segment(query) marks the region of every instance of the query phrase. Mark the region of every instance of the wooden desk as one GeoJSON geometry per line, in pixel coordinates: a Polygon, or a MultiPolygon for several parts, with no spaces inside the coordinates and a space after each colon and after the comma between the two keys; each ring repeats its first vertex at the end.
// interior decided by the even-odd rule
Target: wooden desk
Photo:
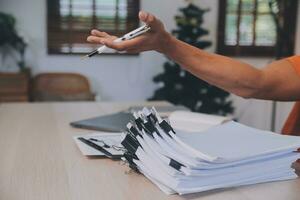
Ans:
{"type": "Polygon", "coordinates": [[[21,104],[0,104],[0,200],[120,200],[124,199],[129,200],[191,199],[222,200],[264,200],[268,199],[277,200],[300,200],[300,179],[296,180],[258,185],[214,191],[182,196],[175,195],[167,196],[143,176],[133,173],[127,175],[128,167],[121,165],[120,162],[107,159],[89,159],[81,155],[72,139],[73,135],[92,132],[71,128],[69,122],[121,110],[129,105],[127,104],[97,103],[65,103],[43,104],[21,104]]]}

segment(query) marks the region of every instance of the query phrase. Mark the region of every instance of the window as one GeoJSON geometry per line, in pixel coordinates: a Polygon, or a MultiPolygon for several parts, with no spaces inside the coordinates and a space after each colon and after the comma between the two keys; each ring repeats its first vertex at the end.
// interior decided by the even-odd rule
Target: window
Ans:
{"type": "MultiPolygon", "coordinates": [[[[219,0],[219,20],[218,43],[218,53],[225,55],[238,56],[271,56],[275,55],[277,40],[279,36],[277,34],[277,27],[271,12],[270,5],[269,6],[270,0],[219,0]]],[[[284,4],[285,8],[281,16],[283,19],[285,34],[279,37],[285,40],[287,49],[285,52],[286,55],[291,55],[293,54],[295,39],[295,32],[297,8],[297,0],[290,0],[285,3],[283,1],[285,0],[278,0],[278,2],[282,1],[284,4]]]]}
{"type": "Polygon", "coordinates": [[[96,48],[97,46],[86,43],[86,37],[88,36],[91,29],[96,28],[114,35],[120,36],[138,27],[139,23],[138,17],[139,7],[139,0],[47,0],[48,17],[48,54],[63,54],[86,53],[96,48]]]}

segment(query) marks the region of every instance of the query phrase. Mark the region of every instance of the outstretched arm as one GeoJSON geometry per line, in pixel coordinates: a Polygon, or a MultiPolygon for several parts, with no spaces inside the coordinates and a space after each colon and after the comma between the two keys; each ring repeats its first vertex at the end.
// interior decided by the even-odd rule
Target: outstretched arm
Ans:
{"type": "Polygon", "coordinates": [[[300,76],[296,74],[291,64],[285,60],[276,61],[266,66],[261,70],[255,68],[248,64],[223,56],[206,52],[176,39],[166,32],[162,23],[152,15],[144,12],[140,12],[140,20],[151,26],[151,31],[141,36],[131,40],[120,43],[113,43],[115,37],[103,32],[96,30],[92,30],[91,35],[86,39],[90,42],[103,44],[111,48],[121,51],[125,51],[135,53],[145,51],[154,50],[164,54],[179,64],[185,69],[199,78],[219,87],[227,91],[246,98],[254,98],[280,100],[286,101],[291,100],[300,100],[300,76]]]}

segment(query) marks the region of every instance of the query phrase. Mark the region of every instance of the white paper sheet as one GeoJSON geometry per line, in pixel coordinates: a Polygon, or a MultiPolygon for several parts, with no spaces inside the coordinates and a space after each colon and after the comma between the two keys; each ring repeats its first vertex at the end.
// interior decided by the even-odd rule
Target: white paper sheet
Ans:
{"type": "Polygon", "coordinates": [[[231,162],[237,160],[254,158],[255,157],[283,151],[292,151],[300,147],[300,137],[292,136],[286,136],[256,129],[232,121],[212,128],[200,134],[179,132],[176,135],[182,143],[194,150],[199,152],[213,159],[206,161],[217,163],[222,163],[231,162]]]}
{"type": "Polygon", "coordinates": [[[175,111],[170,114],[169,119],[170,122],[172,127],[176,130],[180,131],[193,132],[199,132],[207,130],[207,129],[212,127],[226,122],[231,120],[231,118],[229,117],[225,117],[221,116],[198,113],[186,111],[175,111]]]}

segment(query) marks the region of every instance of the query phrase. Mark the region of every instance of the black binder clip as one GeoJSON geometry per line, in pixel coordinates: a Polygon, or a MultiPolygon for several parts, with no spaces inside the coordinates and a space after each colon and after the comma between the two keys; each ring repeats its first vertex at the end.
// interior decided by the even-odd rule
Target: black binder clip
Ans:
{"type": "Polygon", "coordinates": [[[138,167],[137,166],[133,161],[133,157],[130,153],[126,152],[123,156],[128,163],[129,167],[134,171],[139,173],[138,167]]]}
{"type": "Polygon", "coordinates": [[[163,129],[163,130],[167,135],[171,137],[172,136],[168,133],[171,131],[175,134],[176,134],[174,130],[171,126],[166,120],[162,119],[161,118],[154,107],[152,107],[151,112],[155,117],[156,118],[161,129],[163,129]]]}
{"type": "Polygon", "coordinates": [[[171,126],[172,125],[168,125],[170,124],[164,120],[162,120],[159,124],[159,125],[164,131],[164,132],[170,136],[171,136],[169,133],[170,131],[174,133],[175,134],[176,134],[174,130],[171,126]]]}
{"type": "Polygon", "coordinates": [[[142,131],[143,127],[143,120],[135,111],[133,114],[135,120],[134,120],[136,124],[138,129],[141,131],[142,131]]]}
{"type": "Polygon", "coordinates": [[[158,121],[157,117],[147,108],[145,108],[147,107],[143,108],[143,112],[145,115],[148,121],[152,122],[152,124],[156,124],[158,121]]]}
{"type": "Polygon", "coordinates": [[[135,137],[140,136],[142,139],[143,137],[141,133],[136,126],[132,123],[128,123],[127,126],[128,132],[132,133],[135,137]]]}
{"type": "Polygon", "coordinates": [[[140,146],[141,149],[142,147],[138,141],[135,137],[135,136],[131,134],[131,133],[127,131],[128,132],[125,132],[126,135],[125,136],[121,143],[125,148],[127,151],[128,152],[133,156],[134,156],[134,159],[138,159],[136,155],[135,154],[137,150],[140,146]]]}
{"type": "Polygon", "coordinates": [[[179,171],[180,171],[180,169],[182,166],[185,167],[184,165],[175,160],[171,159],[169,165],[170,166],[179,171]]]}

